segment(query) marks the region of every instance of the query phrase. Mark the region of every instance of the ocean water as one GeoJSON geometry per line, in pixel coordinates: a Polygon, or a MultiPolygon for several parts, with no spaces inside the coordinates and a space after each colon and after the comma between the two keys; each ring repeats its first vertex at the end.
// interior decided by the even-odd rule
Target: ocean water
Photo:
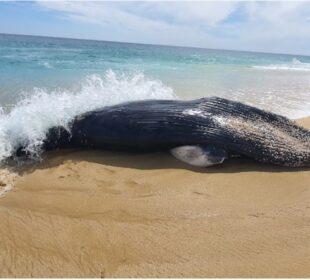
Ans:
{"type": "Polygon", "coordinates": [[[16,147],[23,145],[35,157],[40,156],[40,148],[48,128],[57,125],[68,127],[69,122],[76,115],[93,109],[126,101],[142,99],[190,99],[208,96],[218,96],[243,102],[293,118],[310,115],[310,57],[305,56],[191,48],[96,41],[28,36],[0,35],[0,161],[10,156],[16,147]]]}

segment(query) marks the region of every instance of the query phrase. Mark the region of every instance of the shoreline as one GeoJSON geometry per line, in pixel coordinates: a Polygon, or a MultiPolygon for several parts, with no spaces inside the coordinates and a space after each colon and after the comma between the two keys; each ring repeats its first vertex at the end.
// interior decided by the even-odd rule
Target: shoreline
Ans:
{"type": "MultiPolygon", "coordinates": [[[[137,154],[103,151],[56,151],[48,153],[43,161],[17,177],[15,187],[0,198],[0,276],[7,277],[242,277],[310,277],[310,260],[307,248],[310,212],[308,204],[310,196],[310,168],[288,168],[259,164],[243,159],[230,160],[221,165],[205,169],[190,167],[165,153],[137,154]]],[[[310,117],[299,119],[298,123],[310,129],[310,117]]]]}

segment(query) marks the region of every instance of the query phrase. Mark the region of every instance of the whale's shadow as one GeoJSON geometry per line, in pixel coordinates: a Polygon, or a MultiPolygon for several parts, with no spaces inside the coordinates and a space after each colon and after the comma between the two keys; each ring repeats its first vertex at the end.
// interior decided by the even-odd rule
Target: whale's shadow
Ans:
{"type": "Polygon", "coordinates": [[[59,150],[46,153],[43,156],[43,160],[38,164],[32,165],[29,169],[44,169],[58,166],[67,161],[80,162],[87,162],[111,166],[143,170],[168,169],[184,169],[199,173],[229,173],[252,172],[268,172],[273,173],[306,171],[310,170],[310,167],[294,168],[284,167],[258,163],[250,159],[240,158],[234,158],[226,160],[224,163],[206,168],[193,167],[176,159],[167,152],[141,153],[100,150],[59,150]]]}

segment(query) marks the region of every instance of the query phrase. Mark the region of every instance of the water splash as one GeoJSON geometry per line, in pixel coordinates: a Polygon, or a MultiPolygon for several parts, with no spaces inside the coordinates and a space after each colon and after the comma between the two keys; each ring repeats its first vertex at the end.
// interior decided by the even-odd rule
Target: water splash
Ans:
{"type": "Polygon", "coordinates": [[[24,150],[29,153],[31,158],[40,158],[41,148],[49,128],[56,126],[62,126],[69,130],[70,128],[70,123],[75,116],[102,107],[117,104],[122,102],[149,99],[175,99],[176,97],[172,89],[162,84],[162,81],[148,79],[141,73],[133,75],[115,75],[117,74],[109,69],[103,76],[97,75],[91,75],[86,78],[77,86],[75,91],[71,90],[61,90],[49,92],[41,88],[35,88],[32,93],[23,97],[9,113],[5,113],[3,109],[0,110],[0,162],[13,155],[16,150],[20,147],[24,147],[24,150]]]}

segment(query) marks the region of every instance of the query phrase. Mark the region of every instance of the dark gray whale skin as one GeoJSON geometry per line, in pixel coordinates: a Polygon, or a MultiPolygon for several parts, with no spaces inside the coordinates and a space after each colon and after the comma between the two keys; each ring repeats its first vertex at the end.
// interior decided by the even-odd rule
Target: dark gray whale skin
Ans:
{"type": "Polygon", "coordinates": [[[293,167],[310,166],[310,131],[303,128],[287,118],[240,103],[217,97],[211,97],[188,101],[164,100],[151,100],[130,102],[104,108],[86,113],[76,117],[72,123],[70,132],[58,127],[50,129],[43,147],[47,150],[63,148],[79,148],[114,149],[136,151],[150,151],[167,150],[174,147],[186,145],[213,145],[224,149],[231,155],[238,155],[248,157],[260,162],[293,167]]]}

